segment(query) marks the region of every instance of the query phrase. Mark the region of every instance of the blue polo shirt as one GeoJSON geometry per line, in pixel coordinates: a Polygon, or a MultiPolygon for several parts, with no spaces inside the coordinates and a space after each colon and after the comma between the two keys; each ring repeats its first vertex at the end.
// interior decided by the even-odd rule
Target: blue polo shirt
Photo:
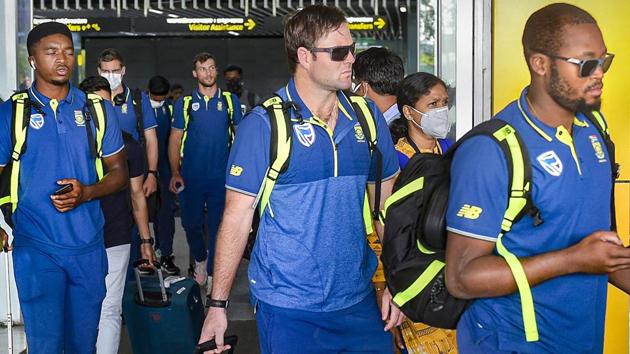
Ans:
{"type": "MultiPolygon", "coordinates": [[[[61,213],[55,209],[50,198],[51,194],[59,188],[57,181],[64,178],[75,178],[85,185],[97,183],[95,164],[90,153],[85,124],[86,98],[85,93],[71,85],[67,98],[60,101],[51,100],[37,91],[36,82],[28,92],[32,102],[42,107],[43,115],[33,108],[31,112],[26,144],[26,151],[21,158],[18,207],[13,215],[15,246],[30,245],[50,254],[73,255],[89,252],[98,247],[103,247],[103,217],[98,200],[83,203],[69,212],[61,213]]],[[[5,166],[9,161],[13,147],[11,141],[12,103],[10,100],[0,105],[0,165],[5,166]]],[[[116,117],[111,105],[106,101],[107,126],[103,141],[103,156],[110,156],[119,153],[124,146],[116,117]]]]}
{"type": "MultiPolygon", "coordinates": [[[[133,92],[126,85],[122,94],[125,96],[125,102],[121,105],[115,105],[113,106],[119,121],[120,128],[124,131],[132,135],[135,140],[139,141],[137,126],[137,120],[133,102],[133,92]]],[[[145,131],[156,128],[157,125],[154,113],[149,100],[148,95],[144,94],[143,93],[141,105],[143,117],[143,126],[145,131]]]]}
{"type": "MultiPolygon", "coordinates": [[[[376,257],[367,244],[362,213],[367,181],[374,181],[375,159],[371,158],[367,143],[350,102],[342,92],[338,92],[339,110],[335,131],[331,132],[319,118],[313,116],[296,91],[295,84],[292,79],[288,85],[277,92],[284,100],[294,101],[304,122],[299,124],[296,113],[292,109],[292,147],[288,170],[280,176],[271,195],[268,207],[261,220],[249,268],[250,289],[255,297],[266,303],[279,307],[319,312],[327,312],[347,308],[360,302],[372,291],[371,278],[377,266],[376,257]]],[[[253,196],[259,191],[269,165],[270,129],[269,117],[263,108],[255,107],[240,125],[230,157],[226,185],[228,189],[253,196]]],[[[369,106],[377,121],[378,146],[383,155],[383,176],[385,180],[394,177],[399,170],[396,155],[386,121],[371,100],[369,106]]]]}
{"type": "Polygon", "coordinates": [[[168,154],[168,147],[172,118],[172,106],[170,101],[166,100],[162,107],[152,109],[157,125],[156,129],[158,144],[158,171],[162,179],[169,180],[171,175],[168,154]]]}
{"type": "MultiPolygon", "coordinates": [[[[218,89],[213,97],[202,95],[197,89],[192,93],[191,112],[186,141],[184,143],[184,156],[181,162],[181,173],[187,184],[191,183],[205,183],[209,181],[220,181],[220,185],[223,185],[229,150],[228,142],[229,136],[229,121],[227,103],[221,89],[218,89]]],[[[172,127],[183,131],[184,127],[183,97],[175,103],[172,127]]],[[[232,103],[234,108],[233,119],[233,124],[238,125],[242,118],[238,96],[232,93],[232,103]]]]}
{"type": "MultiPolygon", "coordinates": [[[[535,228],[531,216],[525,216],[502,239],[506,248],[520,258],[527,257],[567,248],[579,242],[593,232],[611,229],[610,198],[612,185],[610,162],[603,138],[583,114],[576,114],[571,135],[563,126],[553,128],[538,120],[530,110],[525,99],[527,87],[519,99],[510,104],[495,117],[512,125],[520,134],[530,155],[533,177],[533,201],[540,210],[545,223],[535,228]]],[[[580,273],[558,277],[544,282],[532,288],[540,341],[527,343],[524,335],[519,292],[507,296],[477,299],[467,311],[476,325],[471,330],[480,338],[489,332],[497,333],[500,350],[534,353],[602,353],[608,275],[589,275],[580,273]]],[[[476,137],[462,144],[455,154],[451,170],[452,177],[447,216],[447,230],[463,235],[491,242],[496,242],[507,203],[508,178],[506,161],[498,145],[488,137],[476,137]],[[475,208],[477,213],[461,212],[475,208]]]]}

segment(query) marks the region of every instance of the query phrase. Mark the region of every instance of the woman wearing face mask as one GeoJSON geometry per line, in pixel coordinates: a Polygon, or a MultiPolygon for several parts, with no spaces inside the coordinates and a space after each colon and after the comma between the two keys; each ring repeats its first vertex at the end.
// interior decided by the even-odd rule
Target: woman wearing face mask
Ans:
{"type": "MultiPolygon", "coordinates": [[[[446,138],[450,128],[448,120],[448,102],[449,98],[446,86],[442,80],[430,73],[418,72],[407,76],[401,83],[398,91],[397,104],[402,116],[390,124],[390,128],[397,152],[401,169],[405,167],[413,155],[417,153],[429,153],[444,154],[452,144],[451,140],[446,138]]],[[[407,319],[400,327],[408,354],[432,353],[457,354],[457,347],[455,331],[435,328],[422,323],[414,323],[407,319]]]]}
{"type": "Polygon", "coordinates": [[[397,97],[397,104],[402,116],[391,123],[390,129],[398,154],[401,169],[405,167],[412,156],[417,153],[427,153],[444,154],[452,144],[452,140],[446,138],[450,128],[450,124],[448,120],[448,104],[449,98],[445,83],[437,77],[431,74],[423,72],[407,75],[400,84],[397,97]]]}

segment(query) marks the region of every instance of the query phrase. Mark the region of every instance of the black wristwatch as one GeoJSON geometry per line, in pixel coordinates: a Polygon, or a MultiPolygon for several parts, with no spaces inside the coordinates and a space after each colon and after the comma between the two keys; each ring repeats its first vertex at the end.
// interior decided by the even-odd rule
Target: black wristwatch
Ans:
{"type": "Polygon", "coordinates": [[[151,237],[147,238],[149,239],[145,239],[141,238],[140,240],[140,244],[149,244],[153,246],[155,242],[153,238],[151,237]]]}
{"type": "Polygon", "coordinates": [[[229,305],[229,300],[220,300],[212,299],[208,298],[206,304],[207,307],[214,307],[227,309],[229,305]]]}
{"type": "Polygon", "coordinates": [[[147,174],[148,173],[149,174],[153,174],[157,179],[158,175],[158,171],[156,170],[148,170],[147,174]]]}

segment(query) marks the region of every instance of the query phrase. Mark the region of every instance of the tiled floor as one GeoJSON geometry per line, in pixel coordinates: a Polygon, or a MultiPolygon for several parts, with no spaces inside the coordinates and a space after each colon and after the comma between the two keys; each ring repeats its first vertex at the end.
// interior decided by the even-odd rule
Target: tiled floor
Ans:
{"type": "MultiPolygon", "coordinates": [[[[239,339],[237,347],[235,351],[236,354],[255,354],[259,353],[257,338],[257,332],[252,310],[248,301],[248,283],[246,273],[247,261],[243,261],[238,273],[234,288],[232,290],[230,306],[228,314],[229,318],[229,325],[228,330],[229,334],[234,334],[238,335],[239,339]]],[[[175,263],[183,270],[184,274],[188,268],[189,252],[184,232],[181,226],[179,217],[176,220],[176,232],[174,246],[175,263]]],[[[14,348],[13,353],[17,354],[24,350],[25,346],[25,339],[23,327],[14,327],[14,348]]],[[[121,339],[121,345],[119,350],[119,354],[132,354],[130,347],[128,336],[124,327],[121,339]]],[[[0,354],[7,352],[7,329],[0,326],[0,354]]],[[[167,354],[180,354],[178,353],[164,353],[167,354]]]]}

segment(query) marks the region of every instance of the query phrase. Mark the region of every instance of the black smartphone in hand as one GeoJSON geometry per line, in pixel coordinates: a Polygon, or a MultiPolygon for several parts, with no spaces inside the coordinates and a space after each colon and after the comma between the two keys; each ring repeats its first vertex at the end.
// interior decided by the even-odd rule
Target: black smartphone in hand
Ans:
{"type": "Polygon", "coordinates": [[[66,184],[64,185],[63,185],[54,192],[53,195],[60,195],[65,194],[73,190],[73,185],[71,184],[66,184]]]}
{"type": "MultiPolygon", "coordinates": [[[[212,350],[217,348],[216,344],[214,339],[197,345],[195,349],[195,353],[203,354],[206,351],[212,350]]],[[[235,335],[229,335],[224,337],[224,345],[229,345],[232,347],[228,351],[228,353],[233,353],[236,345],[238,341],[238,337],[235,335]]]]}

